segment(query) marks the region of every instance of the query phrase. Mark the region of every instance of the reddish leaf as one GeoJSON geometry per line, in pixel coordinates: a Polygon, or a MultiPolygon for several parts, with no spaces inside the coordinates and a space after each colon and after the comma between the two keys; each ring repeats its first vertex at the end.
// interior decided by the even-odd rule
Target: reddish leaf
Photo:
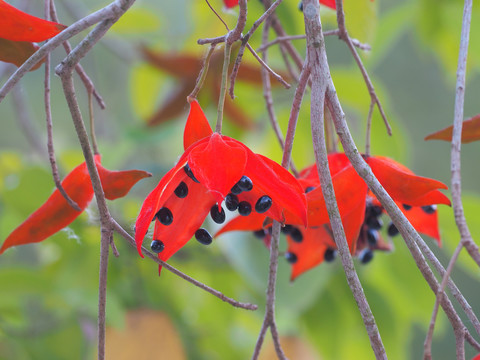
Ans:
{"type": "MultiPolygon", "coordinates": [[[[372,156],[367,158],[367,162],[370,166],[374,174],[392,198],[405,204],[416,206],[429,205],[433,204],[423,202],[430,199],[425,199],[426,194],[438,189],[447,189],[448,187],[441,182],[433,179],[417,176],[410,172],[406,172],[402,166],[390,159],[382,157],[374,157],[372,156]]],[[[445,202],[442,203],[450,204],[445,202]]]]}
{"type": "Polygon", "coordinates": [[[16,41],[20,41],[37,42],[46,40],[56,35],[67,27],[64,25],[49,21],[30,15],[19,10],[2,0],[0,0],[0,38],[16,41]]]}
{"type": "MultiPolygon", "coordinates": [[[[461,139],[462,143],[469,143],[475,141],[480,140],[480,114],[479,114],[469,119],[464,121],[462,127],[462,137],[461,139]]],[[[433,133],[425,137],[425,140],[442,140],[446,141],[451,142],[452,138],[453,126],[448,127],[433,133]]]]}
{"type": "Polygon", "coordinates": [[[187,119],[187,123],[185,127],[184,136],[184,148],[185,150],[191,145],[197,141],[209,136],[212,135],[212,130],[200,106],[196,100],[191,103],[190,112],[187,119]]]}
{"type": "MultiPolygon", "coordinates": [[[[57,188],[43,205],[32,214],[8,236],[0,249],[0,255],[9,247],[14,246],[38,242],[42,241],[67,226],[76,219],[92,200],[94,193],[87,167],[85,162],[72,170],[65,178],[62,182],[63,187],[71,199],[75,201],[82,211],[78,211],[72,208],[61,194],[57,188]]],[[[150,175],[149,173],[137,170],[123,171],[110,171],[104,168],[100,164],[101,159],[98,154],[95,158],[99,172],[106,197],[111,200],[126,195],[133,185],[141,179],[150,175]]]]}
{"type": "Polygon", "coordinates": [[[124,197],[137,182],[144,178],[152,176],[149,172],[147,172],[140,170],[112,171],[105,169],[98,160],[97,167],[106,199],[110,200],[114,200],[118,198],[124,197]]]}
{"type": "MultiPolygon", "coordinates": [[[[81,211],[77,211],[71,207],[57,189],[56,189],[44,204],[32,214],[18,227],[7,237],[0,250],[0,254],[4,252],[8,247],[42,241],[68,225],[81,214],[81,211]]],[[[92,199],[94,194],[86,164],[87,163],[83,163],[71,171],[62,182],[62,186],[74,202],[75,201],[82,211],[85,209],[92,199]]]]}
{"type": "MultiPolygon", "coordinates": [[[[0,38],[0,61],[11,63],[19,67],[32,55],[39,49],[39,46],[34,43],[30,42],[18,41],[13,41],[0,38]]],[[[44,61],[44,59],[36,64],[30,71],[38,69],[44,61]]]]}

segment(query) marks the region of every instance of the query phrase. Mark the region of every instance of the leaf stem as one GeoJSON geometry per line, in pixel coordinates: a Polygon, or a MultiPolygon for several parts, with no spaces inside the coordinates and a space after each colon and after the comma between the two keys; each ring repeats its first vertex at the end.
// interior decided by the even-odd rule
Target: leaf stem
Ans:
{"type": "Polygon", "coordinates": [[[230,61],[232,44],[228,42],[225,42],[224,55],[224,61],[223,65],[221,81],[221,85],[218,102],[217,115],[216,129],[215,130],[217,133],[221,133],[222,129],[222,125],[224,109],[225,100],[227,89],[228,76],[228,72],[230,61]]]}

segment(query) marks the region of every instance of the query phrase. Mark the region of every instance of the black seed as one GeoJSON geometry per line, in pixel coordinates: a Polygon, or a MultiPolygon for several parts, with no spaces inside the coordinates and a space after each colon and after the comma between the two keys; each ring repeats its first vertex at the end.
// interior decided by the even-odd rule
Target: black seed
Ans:
{"type": "Polygon", "coordinates": [[[291,252],[286,252],[285,255],[286,260],[291,264],[292,264],[296,263],[298,259],[296,254],[295,254],[291,252]]]}
{"type": "Polygon", "coordinates": [[[369,249],[365,249],[360,253],[359,257],[360,261],[362,264],[366,264],[370,262],[373,258],[374,254],[372,250],[369,249]]]}
{"type": "Polygon", "coordinates": [[[378,236],[378,231],[372,229],[368,229],[366,232],[367,242],[368,240],[369,245],[374,246],[377,244],[379,235],[378,236]]]}
{"type": "Polygon", "coordinates": [[[238,184],[238,183],[234,185],[231,189],[231,193],[235,195],[237,195],[241,193],[242,191],[243,193],[243,191],[238,184]]]}
{"type": "Polygon", "coordinates": [[[289,235],[290,235],[293,241],[299,243],[303,241],[303,237],[302,233],[298,228],[294,227],[292,227],[292,229],[289,235]]]}
{"type": "Polygon", "coordinates": [[[421,207],[424,212],[428,214],[432,214],[435,213],[436,209],[437,209],[436,205],[430,205],[426,206],[423,206],[421,207]]]}
{"type": "Polygon", "coordinates": [[[255,211],[258,213],[263,213],[269,210],[272,204],[272,200],[268,195],[267,197],[266,195],[259,198],[255,205],[255,211]]]}
{"type": "Polygon", "coordinates": [[[197,241],[204,245],[208,245],[212,243],[212,237],[206,229],[200,228],[195,233],[195,237],[197,241]]]}
{"type": "Polygon", "coordinates": [[[327,248],[327,249],[324,254],[324,260],[327,262],[332,262],[336,257],[336,252],[335,250],[331,248],[327,248]]]}
{"type": "Polygon", "coordinates": [[[387,231],[388,235],[392,237],[398,235],[399,233],[399,231],[393,223],[390,223],[387,229],[387,231]]]}
{"type": "Polygon", "coordinates": [[[308,186],[305,190],[305,193],[311,192],[311,191],[315,190],[315,187],[311,186],[309,188],[308,186]]]}
{"type": "Polygon", "coordinates": [[[375,230],[380,230],[383,225],[383,223],[381,219],[374,217],[370,217],[366,219],[366,223],[369,228],[375,230]]]}
{"type": "Polygon", "coordinates": [[[245,176],[242,176],[242,177],[237,183],[239,187],[240,187],[242,191],[247,191],[245,192],[252,190],[253,186],[253,182],[252,181],[249,177],[245,176]]]}
{"type": "Polygon", "coordinates": [[[298,9],[303,12],[303,3],[301,0],[298,5],[298,9]]]}
{"type": "Polygon", "coordinates": [[[164,225],[170,225],[173,221],[173,215],[171,211],[167,208],[166,207],[162,207],[155,215],[160,222],[161,223],[164,225]]]}
{"type": "Polygon", "coordinates": [[[281,232],[287,235],[291,233],[294,228],[292,225],[288,225],[288,224],[282,227],[281,228],[281,232]]]}
{"type": "Polygon", "coordinates": [[[238,210],[239,214],[243,216],[247,216],[251,213],[252,209],[252,208],[251,204],[245,201],[243,201],[238,204],[238,210]]]}
{"type": "Polygon", "coordinates": [[[238,207],[239,201],[237,196],[233,194],[229,193],[225,198],[225,204],[226,208],[230,211],[235,211],[238,207]]]}
{"type": "Polygon", "coordinates": [[[218,224],[222,224],[225,221],[226,217],[225,212],[223,208],[222,207],[220,212],[219,213],[218,207],[219,206],[215,204],[211,209],[210,214],[214,222],[218,224]]]}
{"type": "Polygon", "coordinates": [[[184,167],[184,170],[186,173],[194,182],[199,183],[199,182],[194,175],[188,163],[186,163],[184,167]]]}
{"type": "Polygon", "coordinates": [[[261,230],[253,231],[254,236],[260,239],[263,239],[266,235],[266,233],[264,229],[259,229],[261,230]]]}
{"type": "Polygon", "coordinates": [[[185,198],[188,194],[188,187],[185,182],[182,181],[177,187],[174,191],[175,195],[180,198],[185,198]]]}
{"type": "Polygon", "coordinates": [[[407,211],[411,209],[413,207],[411,206],[406,204],[402,204],[403,208],[407,211]]]}
{"type": "Polygon", "coordinates": [[[162,241],[158,240],[153,240],[151,244],[151,250],[156,253],[159,253],[163,251],[165,247],[164,243],[162,241]]]}

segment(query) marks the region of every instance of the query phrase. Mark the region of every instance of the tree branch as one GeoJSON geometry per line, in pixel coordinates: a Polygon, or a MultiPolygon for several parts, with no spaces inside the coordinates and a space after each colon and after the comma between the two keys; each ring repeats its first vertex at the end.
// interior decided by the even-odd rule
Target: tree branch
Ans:
{"type": "MultiPolygon", "coordinates": [[[[183,279],[200,288],[208,292],[223,301],[228,303],[232,306],[252,311],[257,310],[258,306],[254,304],[246,303],[239,302],[233,299],[228,297],[219,291],[214,289],[183,273],[177,269],[165,262],[159,259],[156,255],[152,253],[142,246],[141,250],[143,254],[162,267],[183,279]]],[[[136,249],[136,244],[134,239],[129,233],[112,218],[111,217],[111,222],[113,227],[115,231],[128,241],[131,246],[136,249]]]]}

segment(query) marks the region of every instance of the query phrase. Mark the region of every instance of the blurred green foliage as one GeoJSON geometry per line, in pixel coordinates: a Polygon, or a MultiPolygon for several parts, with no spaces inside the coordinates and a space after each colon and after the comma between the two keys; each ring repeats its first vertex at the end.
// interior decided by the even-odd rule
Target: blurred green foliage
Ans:
{"type": "MultiPolygon", "coordinates": [[[[395,134],[388,137],[377,109],[373,114],[372,153],[390,156],[410,166],[416,173],[449,182],[449,144],[421,141],[425,135],[452,123],[454,83],[463,2],[459,0],[374,0],[345,0],[347,23],[352,36],[373,46],[371,53],[361,53],[395,134]]],[[[95,110],[103,164],[110,169],[142,168],[155,174],[137,185],[127,197],[110,203],[112,215],[130,231],[144,197],[181,154],[185,115],[157,128],[146,128],[143,121],[164,99],[173,93],[178,81],[142,62],[137,47],[143,43],[158,50],[202,54],[205,48],[195,44],[198,38],[224,35],[225,29],[203,1],[138,2],[82,63],[109,105],[106,111],[95,110]]],[[[244,359],[250,357],[262,320],[268,268],[268,250],[249,234],[234,233],[220,237],[208,249],[193,240],[171,259],[171,264],[199,280],[240,301],[258,303],[257,313],[236,309],[164,270],[158,278],[156,264],[141,258],[122,238],[115,238],[121,257],[111,257],[109,267],[107,325],[121,329],[125,326],[125,314],[131,309],[148,308],[165,312],[173,322],[189,359],[244,359]]],[[[99,249],[98,218],[94,204],[68,228],[40,244],[12,248],[0,257],[0,359],[94,359],[95,350],[99,249]]],[[[366,332],[339,262],[324,264],[289,283],[289,264],[280,260],[276,308],[280,333],[304,339],[325,359],[367,359],[373,357],[366,332]]],[[[376,253],[374,261],[366,266],[356,263],[368,299],[373,310],[390,359],[419,358],[435,299],[400,238],[395,238],[393,253],[376,253]]],[[[4,129],[0,134],[0,240],[4,238],[49,196],[54,186],[45,154],[34,153],[17,125],[17,112],[9,98],[1,104],[4,129]]],[[[328,54],[336,87],[360,150],[365,147],[365,122],[370,100],[361,75],[343,43],[333,37],[327,39],[328,54]]],[[[256,121],[255,131],[248,132],[225,122],[225,133],[243,141],[256,151],[280,161],[282,152],[268,124],[261,88],[238,84],[235,101],[256,121]]],[[[63,176],[83,160],[58,81],[54,78],[52,92],[55,144],[63,176]]],[[[478,142],[464,147],[465,211],[473,234],[480,234],[478,175],[478,142]]],[[[480,54],[480,3],[474,3],[465,117],[478,113],[480,54]]],[[[39,137],[45,139],[41,69],[24,77],[22,92],[39,137]]],[[[313,161],[309,119],[309,92],[302,105],[293,154],[295,164],[300,169],[313,161]]],[[[463,253],[453,275],[475,310],[479,313],[478,267],[463,253]]],[[[451,209],[445,207],[440,210],[441,230],[444,245],[441,249],[429,238],[427,242],[445,265],[459,240],[451,209]]],[[[433,353],[435,359],[450,359],[455,357],[454,337],[446,319],[441,315],[435,334],[433,353]]],[[[286,0],[277,11],[289,34],[303,34],[303,18],[294,0],[286,0]]],[[[274,93],[275,108],[283,131],[286,127],[294,90],[277,89],[274,93]]],[[[79,17],[108,3],[90,0],[76,5],[79,17]]],[[[260,2],[250,0],[248,27],[263,13],[260,2]]],[[[275,69],[286,70],[277,48],[270,49],[269,62],[275,69]]],[[[322,8],[322,19],[326,29],[335,29],[335,13],[322,8]]],[[[207,98],[202,104],[210,120],[215,119],[216,100],[207,98]]],[[[219,13],[232,28],[236,19],[236,10],[219,13]]],[[[72,15],[59,5],[62,23],[73,23],[72,15]]],[[[78,95],[85,114],[87,107],[81,83],[77,80],[78,95]]],[[[251,39],[254,48],[260,44],[260,33],[251,39]]],[[[59,48],[54,54],[54,61],[60,61],[63,55],[59,48]]],[[[212,5],[221,10],[221,0],[211,0],[212,5]]],[[[294,42],[300,52],[304,52],[303,41],[294,42]]],[[[161,349],[149,358],[162,359],[161,349]]],[[[248,51],[244,61],[254,62],[248,51]]],[[[473,351],[467,347],[467,356],[473,356],[473,351]]],[[[287,245],[281,240],[282,252],[287,245]]]]}

